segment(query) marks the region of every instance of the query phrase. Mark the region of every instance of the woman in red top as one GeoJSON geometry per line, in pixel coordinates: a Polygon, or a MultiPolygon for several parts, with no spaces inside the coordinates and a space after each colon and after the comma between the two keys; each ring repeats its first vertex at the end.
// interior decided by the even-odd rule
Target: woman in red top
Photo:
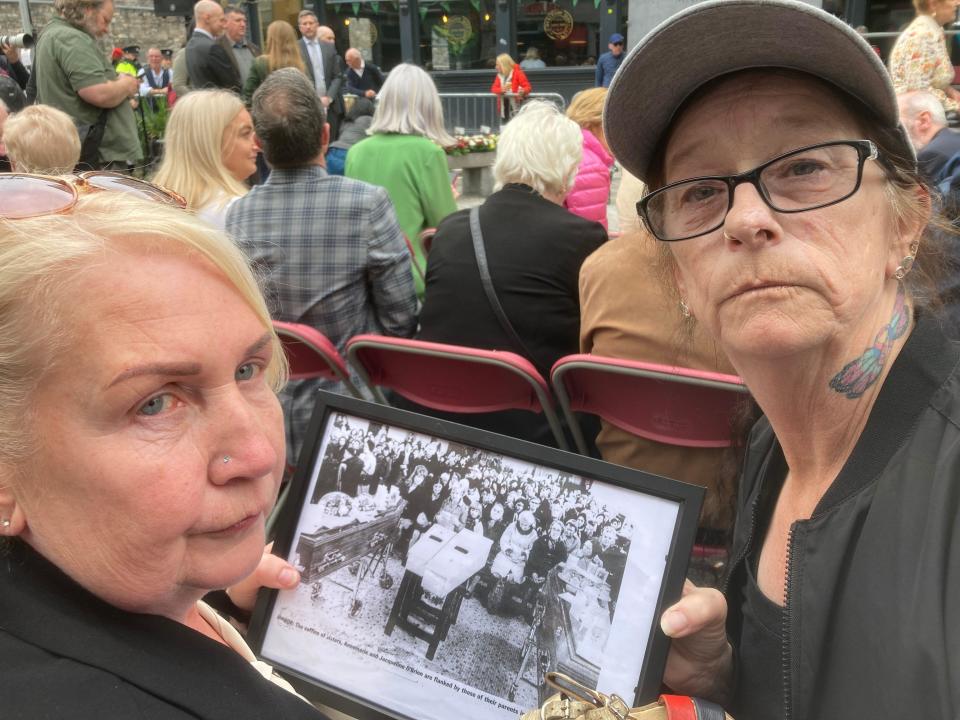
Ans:
{"type": "Polygon", "coordinates": [[[525,97],[531,93],[531,86],[525,74],[519,65],[515,64],[511,56],[505,53],[498,56],[496,60],[497,75],[491,87],[491,92],[498,95],[498,112],[503,123],[509,120],[519,107],[525,97]]]}

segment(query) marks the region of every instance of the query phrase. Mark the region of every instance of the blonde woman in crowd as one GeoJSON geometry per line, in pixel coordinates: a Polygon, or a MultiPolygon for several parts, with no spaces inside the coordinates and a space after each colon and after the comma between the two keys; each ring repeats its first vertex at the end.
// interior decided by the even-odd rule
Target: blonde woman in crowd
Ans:
{"type": "Polygon", "coordinates": [[[81,150],[80,140],[75,124],[67,114],[51,106],[45,105],[34,105],[10,116],[3,128],[3,140],[12,170],[16,172],[54,175],[71,174],[79,161],[81,150]]]}
{"type": "Polygon", "coordinates": [[[607,88],[600,87],[585,90],[577,94],[566,111],[566,115],[580,126],[583,138],[583,153],[574,186],[565,199],[565,206],[572,212],[586,219],[596,221],[607,227],[607,204],[609,199],[611,183],[611,170],[614,160],[607,147],[602,126],[602,114],[607,88]]]}
{"type": "Polygon", "coordinates": [[[453,145],[456,141],[446,132],[439,95],[432,79],[423,69],[411,64],[401,64],[393,69],[380,91],[378,105],[369,131],[370,137],[354,145],[348,152],[345,169],[346,176],[384,187],[395,207],[401,228],[411,246],[414,258],[414,277],[418,297],[423,296],[425,257],[417,236],[425,229],[436,226],[457,208],[450,181],[444,147],[453,145]]]}
{"type": "Polygon", "coordinates": [[[496,57],[496,68],[497,74],[491,87],[491,92],[497,95],[498,112],[502,121],[506,122],[516,113],[525,97],[529,95],[532,89],[529,81],[520,65],[517,65],[509,54],[504,53],[496,57]]]}
{"type": "Polygon", "coordinates": [[[266,52],[254,61],[249,75],[243,89],[243,97],[245,104],[249,106],[254,93],[266,77],[275,70],[288,67],[294,68],[306,74],[306,69],[298,47],[296,34],[293,27],[288,22],[281,20],[273,21],[268,27],[266,38],[266,52]]]}
{"type": "Polygon", "coordinates": [[[241,100],[233,93],[221,90],[194,91],[178,102],[171,114],[167,129],[164,159],[153,181],[183,196],[197,215],[219,229],[223,229],[227,210],[234,200],[246,194],[247,188],[243,181],[255,173],[257,152],[251,117],[241,100]]]}

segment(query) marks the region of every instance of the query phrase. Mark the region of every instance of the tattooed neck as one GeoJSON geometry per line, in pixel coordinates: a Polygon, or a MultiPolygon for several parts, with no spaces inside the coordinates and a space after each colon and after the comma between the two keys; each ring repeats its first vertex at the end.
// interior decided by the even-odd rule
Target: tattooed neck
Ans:
{"type": "Polygon", "coordinates": [[[873,345],[865,350],[861,356],[849,362],[830,380],[829,387],[838,393],[843,394],[849,399],[859,398],[875,382],[882,372],[890,351],[895,341],[903,335],[909,325],[909,307],[906,303],[903,284],[898,282],[898,289],[891,321],[876,334],[873,345]]]}

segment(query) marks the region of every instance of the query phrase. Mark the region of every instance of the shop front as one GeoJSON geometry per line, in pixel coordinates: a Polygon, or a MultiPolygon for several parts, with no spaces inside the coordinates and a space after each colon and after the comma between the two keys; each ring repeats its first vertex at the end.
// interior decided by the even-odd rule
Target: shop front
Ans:
{"type": "Polygon", "coordinates": [[[560,92],[568,101],[574,92],[592,85],[595,62],[607,48],[607,40],[613,32],[625,32],[627,0],[568,0],[533,2],[518,0],[381,0],[347,1],[260,0],[259,7],[259,27],[264,28],[273,20],[283,19],[296,26],[297,14],[305,7],[313,9],[322,23],[334,28],[337,48],[341,55],[350,47],[358,48],[367,60],[387,71],[401,62],[414,62],[432,73],[442,92],[486,92],[492,82],[496,57],[505,52],[522,64],[537,92],[560,92]]]}

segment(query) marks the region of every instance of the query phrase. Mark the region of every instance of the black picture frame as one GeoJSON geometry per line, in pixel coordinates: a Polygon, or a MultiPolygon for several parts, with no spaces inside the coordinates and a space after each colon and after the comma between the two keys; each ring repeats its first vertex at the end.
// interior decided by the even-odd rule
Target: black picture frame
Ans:
{"type": "MultiPolygon", "coordinates": [[[[519,711],[536,707],[547,693],[544,687],[529,689],[545,670],[561,670],[605,693],[616,693],[640,706],[657,698],[670,641],[658,627],[663,609],[680,597],[705,491],[700,487],[399,409],[320,391],[297,469],[277,521],[273,552],[300,566],[304,577],[296,590],[261,592],[251,620],[248,641],[258,656],[281,671],[309,685],[311,698],[360,720],[446,720],[451,715],[478,720],[513,720],[519,711]],[[538,496],[559,494],[574,510],[585,504],[586,535],[601,512],[626,545],[621,570],[607,530],[594,560],[570,557],[547,573],[545,582],[527,593],[493,573],[493,564],[510,565],[508,553],[490,552],[483,568],[442,597],[427,590],[460,580],[454,571],[439,579],[432,567],[445,561],[479,564],[484,548],[454,547],[475,539],[473,533],[444,532],[439,522],[424,529],[401,565],[403,510],[390,505],[398,498],[386,486],[365,500],[346,503],[363,518],[337,529],[318,529],[315,519],[337,523],[345,505],[339,494],[319,493],[322,471],[328,486],[334,464],[346,489],[348,463],[324,462],[324,451],[338,433],[346,433],[360,458],[365,446],[399,444],[408,457],[418,454],[421,436],[456,454],[469,485],[481,473],[462,458],[479,461],[489,477],[508,477],[507,488],[522,477],[523,492],[534,505],[538,496]],[[534,613],[526,636],[490,610],[483,616],[479,599],[469,596],[471,581],[482,591],[486,580],[486,606],[500,583],[511,589],[508,608],[534,613]],[[502,666],[512,656],[520,667],[510,693],[503,695],[502,666]],[[482,638],[494,626],[506,628],[471,650],[454,650],[482,638]],[[425,613],[436,622],[423,624],[428,639],[416,636],[418,613],[425,613]],[[602,613],[604,584],[607,588],[609,625],[604,636],[602,613]],[[424,567],[422,550],[445,547],[424,567]],[[568,664],[548,668],[543,657],[568,664]],[[485,662],[491,669],[480,678],[485,662]],[[639,650],[641,659],[628,655],[639,650]]],[[[513,536],[523,537],[525,519],[517,512],[513,536]]],[[[564,541],[572,546],[577,539],[574,527],[564,527],[564,541]]],[[[451,477],[448,481],[451,494],[465,482],[451,477]]],[[[592,549],[586,542],[576,551],[589,559],[592,549]]]]}

